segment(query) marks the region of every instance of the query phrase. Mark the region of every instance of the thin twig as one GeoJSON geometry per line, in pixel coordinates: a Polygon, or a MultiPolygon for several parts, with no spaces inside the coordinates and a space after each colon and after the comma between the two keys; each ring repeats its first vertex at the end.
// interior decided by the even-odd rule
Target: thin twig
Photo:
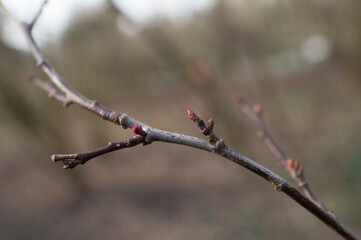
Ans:
{"type": "Polygon", "coordinates": [[[64,106],[68,106],[69,105],[67,100],[65,96],[61,94],[57,93],[56,89],[53,87],[51,83],[47,82],[44,81],[36,77],[31,76],[33,75],[28,75],[27,78],[28,81],[32,83],[36,86],[42,89],[48,93],[48,97],[59,101],[62,102],[64,106]]]}
{"type": "MultiPolygon", "coordinates": [[[[75,103],[90,111],[104,119],[126,128],[131,128],[138,124],[142,129],[133,130],[136,134],[140,134],[143,143],[150,144],[155,141],[173,143],[187,146],[215,153],[232,161],[246,168],[271,183],[277,191],[281,191],[287,194],[291,198],[302,206],[346,239],[358,239],[351,231],[338,220],[334,214],[325,210],[306,197],[284,179],[271,171],[252,160],[236,152],[224,144],[223,140],[216,137],[211,137],[210,132],[213,132],[213,128],[214,122],[210,121],[207,127],[200,123],[202,133],[206,135],[209,141],[207,141],[194,137],[156,129],[136,120],[125,114],[110,110],[102,106],[96,102],[88,99],[68,86],[45,58],[34,40],[32,36],[32,28],[25,24],[21,24],[5,7],[0,0],[0,7],[4,9],[5,13],[22,29],[25,35],[30,49],[39,67],[45,72],[52,82],[66,97],[68,101],[75,103]],[[203,129],[204,126],[211,129],[212,131],[203,129]]],[[[71,167],[72,160],[76,160],[80,156],[72,155],[66,155],[62,157],[53,156],[54,160],[58,159],[62,160],[71,167]]],[[[90,155],[98,156],[111,151],[99,149],[88,153],[90,155]]],[[[30,24],[34,25],[40,14],[40,12],[30,24]]],[[[200,119],[195,123],[200,127],[199,123],[200,119]]],[[[137,139],[135,146],[139,144],[137,139]]]]}
{"type": "Polygon", "coordinates": [[[48,0],[44,0],[44,1],[38,10],[37,14],[35,16],[30,24],[28,24],[29,29],[31,32],[33,28],[39,18],[42,13],[43,10],[45,6],[48,2],[48,0]]]}
{"type": "Polygon", "coordinates": [[[207,121],[207,127],[204,122],[204,121],[199,118],[196,113],[189,109],[187,109],[187,112],[190,119],[195,122],[202,133],[204,135],[207,137],[209,142],[214,144],[220,140],[219,138],[214,135],[213,130],[214,125],[214,121],[212,118],[207,121]]]}
{"type": "Polygon", "coordinates": [[[317,200],[314,195],[311,191],[309,186],[304,177],[304,170],[299,162],[291,158],[287,157],[271,136],[267,128],[262,115],[263,109],[261,105],[259,104],[254,105],[252,109],[242,97],[236,96],[235,99],[238,103],[243,112],[256,124],[259,129],[257,134],[264,142],[269,149],[279,160],[282,165],[289,173],[292,178],[297,184],[304,195],[325,210],[326,210],[322,202],[317,200]]]}
{"type": "Polygon", "coordinates": [[[144,140],[142,136],[135,136],[131,138],[121,142],[110,142],[107,146],[88,152],[84,153],[68,154],[55,154],[51,156],[51,159],[55,162],[61,161],[64,165],[65,170],[66,169],[71,169],[75,167],[80,164],[84,164],[88,161],[94,158],[104,154],[119,150],[124,148],[128,148],[133,147],[140,144],[144,142],[144,140]]]}

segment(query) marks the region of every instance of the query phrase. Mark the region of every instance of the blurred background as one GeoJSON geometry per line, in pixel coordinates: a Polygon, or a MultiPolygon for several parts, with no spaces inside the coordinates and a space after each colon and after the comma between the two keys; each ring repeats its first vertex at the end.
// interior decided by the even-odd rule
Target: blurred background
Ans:
{"type": "MultiPolygon", "coordinates": [[[[187,117],[186,108],[191,108],[205,119],[214,118],[216,134],[232,147],[289,180],[289,176],[256,135],[256,128],[231,99],[234,94],[241,94],[250,104],[261,103],[264,107],[265,121],[277,142],[289,156],[300,161],[305,169],[305,176],[316,196],[360,237],[361,233],[361,132],[360,128],[361,72],[361,1],[311,0],[295,1],[273,0],[155,1],[73,1],[51,0],[34,30],[34,34],[46,56],[68,83],[89,98],[117,111],[126,113],[156,128],[202,137],[196,126],[187,117]]],[[[275,192],[270,184],[246,170],[213,154],[181,146],[160,143],[128,149],[102,156],[72,170],[63,170],[62,165],[52,163],[49,156],[55,153],[85,152],[105,145],[110,141],[121,141],[133,135],[75,105],[65,109],[45,93],[25,81],[25,75],[30,73],[46,79],[27,50],[22,38],[4,14],[0,12],[1,39],[0,47],[0,234],[2,239],[278,239],[341,239],[338,235],[282,193],[275,192]]],[[[30,20],[42,1],[24,1],[3,1],[21,19],[30,20]]]]}

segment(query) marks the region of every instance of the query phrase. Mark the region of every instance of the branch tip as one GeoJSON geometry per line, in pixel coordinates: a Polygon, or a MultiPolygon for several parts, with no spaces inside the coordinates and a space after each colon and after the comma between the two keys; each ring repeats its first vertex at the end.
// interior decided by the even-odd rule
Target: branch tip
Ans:
{"type": "Polygon", "coordinates": [[[191,109],[187,109],[187,113],[190,119],[193,120],[195,119],[196,115],[191,109]]]}
{"type": "Polygon", "coordinates": [[[77,154],[53,154],[51,157],[52,161],[55,162],[69,160],[73,160],[77,159],[77,154]]]}
{"type": "Polygon", "coordinates": [[[64,164],[63,168],[66,169],[70,169],[74,168],[78,165],[80,164],[84,164],[87,160],[85,160],[79,159],[79,158],[78,154],[55,154],[51,156],[51,160],[54,162],[61,162],[64,164]]]}
{"type": "Polygon", "coordinates": [[[54,88],[52,91],[48,93],[48,97],[52,99],[53,98],[56,96],[56,91],[54,88]]]}
{"type": "Polygon", "coordinates": [[[196,115],[197,114],[192,111],[193,110],[187,109],[188,115],[191,120],[197,124],[197,126],[204,136],[205,135],[207,138],[209,143],[210,143],[214,146],[220,139],[213,134],[214,121],[212,118],[207,121],[207,124],[205,124],[203,120],[196,115]]]}
{"type": "Polygon", "coordinates": [[[301,164],[298,161],[291,158],[287,158],[285,162],[286,168],[290,169],[291,173],[293,174],[295,178],[299,179],[299,182],[303,182],[305,183],[300,185],[305,185],[306,183],[303,179],[302,174],[303,176],[303,168],[301,164]]]}
{"type": "Polygon", "coordinates": [[[300,165],[298,161],[291,158],[287,158],[286,161],[286,166],[292,169],[297,169],[300,165]]]}
{"type": "Polygon", "coordinates": [[[31,32],[34,26],[38,20],[45,6],[48,2],[48,0],[44,0],[37,13],[34,17],[31,23],[28,24],[26,23],[25,22],[24,27],[30,32],[31,32]]]}
{"type": "Polygon", "coordinates": [[[261,104],[257,104],[253,105],[253,111],[256,115],[261,116],[263,111],[263,108],[261,104]]]}

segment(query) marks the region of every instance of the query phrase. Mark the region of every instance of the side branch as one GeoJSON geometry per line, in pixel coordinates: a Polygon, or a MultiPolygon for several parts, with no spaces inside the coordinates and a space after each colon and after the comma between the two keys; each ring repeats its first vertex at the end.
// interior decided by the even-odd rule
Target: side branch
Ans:
{"type": "Polygon", "coordinates": [[[32,83],[36,86],[42,89],[46,92],[48,93],[48,97],[56,100],[64,104],[63,105],[63,106],[67,106],[70,104],[67,100],[67,99],[64,95],[57,93],[56,89],[51,85],[53,84],[44,81],[38,78],[31,76],[33,75],[28,75],[27,78],[28,81],[32,83]]]}
{"type": "Polygon", "coordinates": [[[40,7],[37,13],[34,18],[30,24],[28,24],[29,31],[31,31],[37,21],[42,13],[43,10],[45,6],[48,2],[48,0],[44,0],[44,1],[40,7]]]}
{"type": "Polygon", "coordinates": [[[261,105],[259,104],[254,105],[252,109],[244,99],[240,97],[235,98],[243,112],[256,124],[259,129],[257,134],[264,142],[269,149],[279,160],[282,165],[289,173],[292,178],[298,185],[303,194],[316,204],[321,208],[326,209],[322,203],[316,199],[311,191],[309,186],[304,177],[303,172],[303,168],[298,161],[288,158],[276,143],[274,139],[271,136],[264,122],[262,114],[263,110],[261,105]]]}
{"type": "Polygon", "coordinates": [[[76,167],[76,166],[80,164],[84,164],[88,161],[94,158],[104,154],[119,150],[124,148],[128,148],[133,147],[142,143],[144,143],[144,138],[141,136],[135,136],[131,138],[121,142],[110,142],[107,146],[88,152],[84,153],[68,154],[55,154],[51,156],[52,161],[56,162],[60,161],[64,164],[63,168],[68,169],[72,169],[76,167]]]}
{"type": "Polygon", "coordinates": [[[25,36],[29,47],[37,63],[38,67],[42,69],[56,87],[65,95],[66,99],[66,104],[64,105],[69,105],[71,103],[75,103],[101,117],[106,120],[118,125],[120,125],[119,119],[122,114],[115,111],[112,111],[106,108],[95,101],[92,101],[82,95],[67,85],[62,78],[52,66],[49,61],[45,58],[39,48],[32,35],[32,31],[34,26],[39,18],[42,12],[43,8],[48,1],[45,0],[42,5],[38,12],[30,23],[23,23],[18,20],[15,16],[10,13],[0,0],[0,6],[4,11],[16,24],[21,29],[25,36]]]}

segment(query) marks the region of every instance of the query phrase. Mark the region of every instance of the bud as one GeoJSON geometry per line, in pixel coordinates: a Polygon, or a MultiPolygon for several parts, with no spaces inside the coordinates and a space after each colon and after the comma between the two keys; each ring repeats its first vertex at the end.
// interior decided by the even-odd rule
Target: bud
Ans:
{"type": "Polygon", "coordinates": [[[294,163],[293,159],[289,158],[287,158],[286,163],[286,167],[294,168],[293,167],[293,161],[294,163]]]}
{"type": "Polygon", "coordinates": [[[261,104],[257,104],[253,105],[253,112],[257,115],[261,115],[263,110],[263,109],[261,104]]]}
{"type": "Polygon", "coordinates": [[[301,167],[302,169],[302,167],[298,161],[296,160],[291,159],[293,158],[288,158],[286,161],[286,167],[288,167],[296,171],[298,171],[301,167]]]}
{"type": "Polygon", "coordinates": [[[56,95],[56,90],[54,89],[48,93],[48,97],[50,98],[54,98],[56,95]]]}
{"type": "Polygon", "coordinates": [[[296,160],[294,160],[292,165],[293,169],[298,170],[300,166],[299,162],[296,160]]]}
{"type": "Polygon", "coordinates": [[[132,129],[135,134],[137,135],[144,136],[146,134],[144,130],[143,130],[141,125],[137,124],[138,125],[133,125],[132,129]]]}
{"type": "Polygon", "coordinates": [[[191,120],[195,120],[194,119],[196,116],[194,112],[192,110],[188,109],[187,110],[188,115],[191,120]]]}
{"type": "Polygon", "coordinates": [[[212,118],[207,121],[207,126],[211,129],[213,129],[214,125],[214,121],[212,118]]]}

